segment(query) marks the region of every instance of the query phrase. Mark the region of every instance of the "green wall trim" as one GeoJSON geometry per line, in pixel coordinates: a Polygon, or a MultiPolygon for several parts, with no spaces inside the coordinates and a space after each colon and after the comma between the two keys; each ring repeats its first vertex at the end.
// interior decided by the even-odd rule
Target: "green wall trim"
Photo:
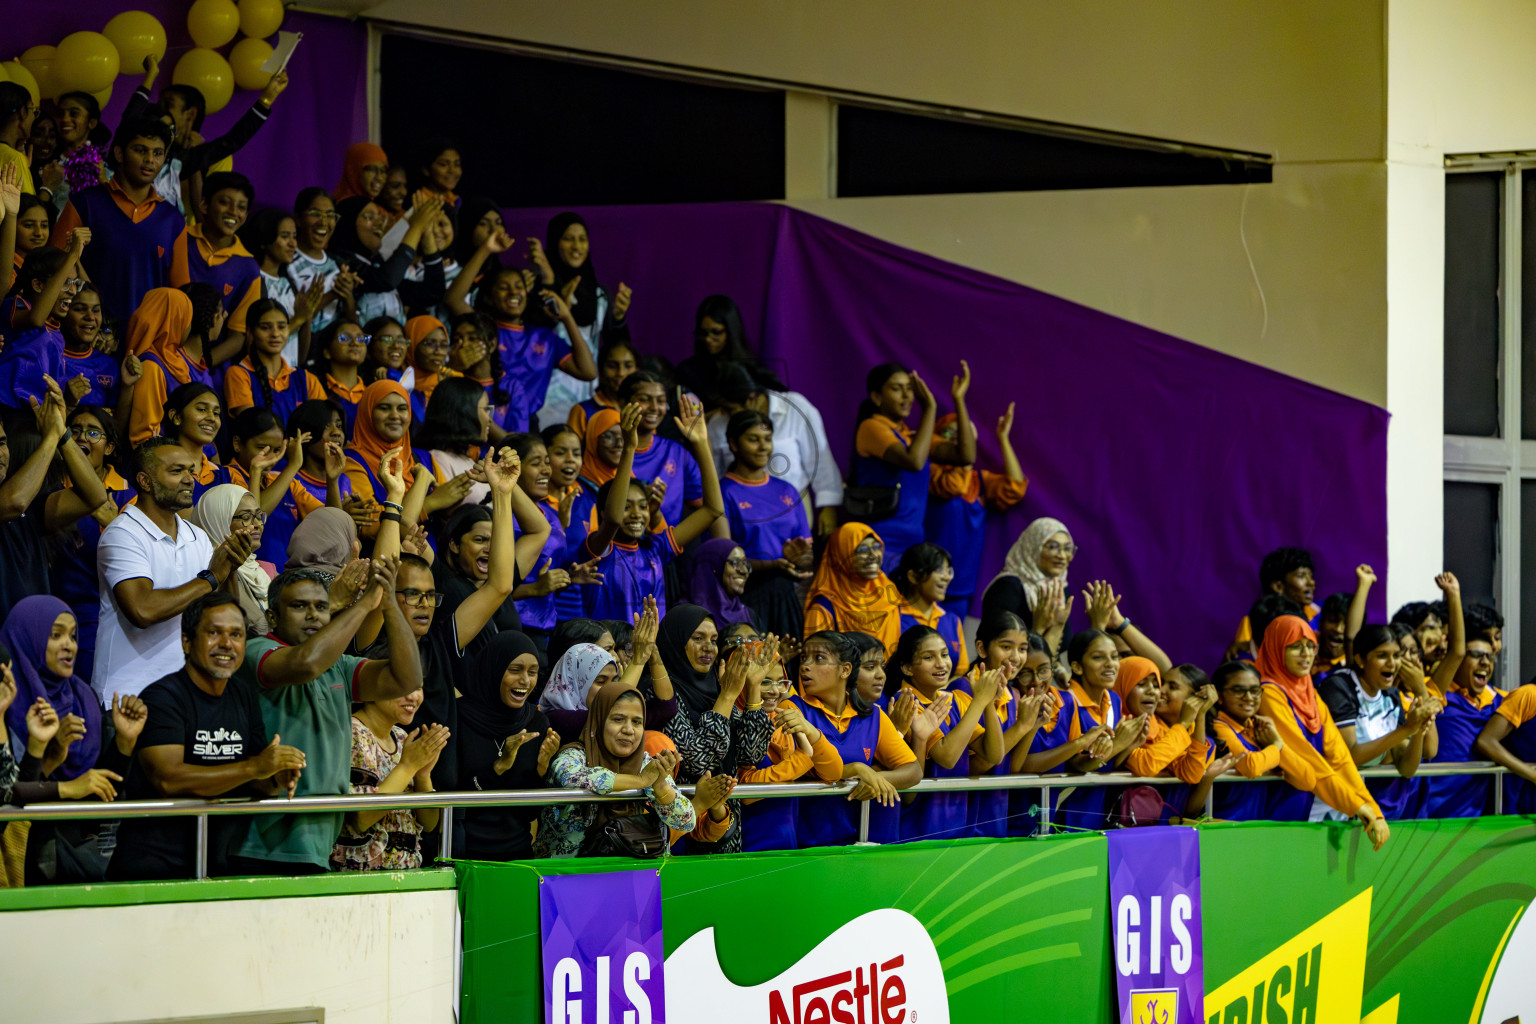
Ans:
{"type": "Polygon", "coordinates": [[[298,877],[258,877],[139,883],[133,882],[51,886],[17,889],[0,889],[0,911],[108,907],[216,900],[337,896],[456,889],[455,871],[450,867],[395,872],[351,872],[298,877]]]}

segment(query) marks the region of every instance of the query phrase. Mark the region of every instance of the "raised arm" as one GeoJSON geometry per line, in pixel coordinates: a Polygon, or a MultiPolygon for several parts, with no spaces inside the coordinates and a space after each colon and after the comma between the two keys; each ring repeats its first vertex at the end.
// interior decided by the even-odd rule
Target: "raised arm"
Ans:
{"type": "MultiPolygon", "coordinates": [[[[1467,641],[1459,581],[1451,572],[1445,572],[1436,577],[1435,582],[1444,595],[1447,611],[1448,648],[1447,653],[1436,668],[1433,681],[1441,693],[1446,693],[1460,665],[1466,657],[1467,641]]],[[[1417,697],[1423,698],[1427,694],[1415,693],[1417,697]]]]}
{"type": "MultiPolygon", "coordinates": [[[[512,593],[516,583],[518,556],[528,533],[514,541],[513,536],[514,505],[518,496],[526,503],[531,503],[516,484],[521,472],[520,460],[515,450],[505,446],[498,452],[488,452],[482,461],[482,467],[492,491],[492,530],[486,582],[464,599],[454,613],[459,644],[466,646],[479,634],[512,593]]],[[[550,525],[536,509],[531,510],[543,531],[537,535],[538,547],[528,556],[531,564],[548,536],[550,525]]]]}
{"type": "Polygon", "coordinates": [[[682,415],[674,420],[679,430],[690,446],[700,469],[704,504],[691,512],[673,529],[678,545],[685,545],[703,533],[718,519],[725,515],[724,501],[710,448],[702,405],[695,397],[689,395],[684,398],[682,415]]]}
{"type": "Polygon", "coordinates": [[[19,164],[6,163],[0,170],[0,218],[4,219],[0,226],[0,268],[10,268],[14,266],[15,246],[20,199],[19,164]]]}
{"type": "Polygon", "coordinates": [[[503,230],[498,229],[489,236],[466,262],[456,279],[448,289],[444,299],[445,304],[455,315],[473,312],[467,297],[487,261],[494,255],[498,255],[509,250],[513,243],[503,230]]]}
{"type": "Polygon", "coordinates": [[[1362,564],[1356,567],[1357,586],[1347,610],[1346,617],[1345,648],[1346,658],[1352,654],[1354,639],[1365,622],[1368,596],[1372,585],[1376,582],[1376,577],[1370,565],[1362,564]]]}
{"type": "Polygon", "coordinates": [[[1114,593],[1112,588],[1106,581],[1094,581],[1089,584],[1083,595],[1091,626],[1121,637],[1136,655],[1147,658],[1155,663],[1160,673],[1165,673],[1172,668],[1171,659],[1158,645],[1134,626],[1118,607],[1121,596],[1114,593]]]}
{"type": "Polygon", "coordinates": [[[957,419],[956,441],[952,442],[940,440],[934,441],[931,446],[931,461],[948,464],[968,466],[974,464],[977,458],[976,433],[968,413],[965,399],[971,379],[968,363],[961,359],[961,374],[955,376],[952,381],[951,395],[957,419]]]}
{"type": "MultiPolygon", "coordinates": [[[[406,493],[403,466],[403,449],[395,448],[385,453],[380,462],[378,477],[385,492],[384,501],[402,506],[406,493]]],[[[373,558],[397,558],[401,555],[402,523],[406,514],[386,508],[380,519],[378,532],[375,538],[373,558]]],[[[360,651],[372,646],[383,627],[384,617],[382,606],[368,612],[357,630],[354,648],[360,651]]],[[[427,475],[423,469],[419,476],[427,475]]]]}
{"type": "Polygon", "coordinates": [[[640,412],[639,406],[631,403],[621,411],[620,427],[623,433],[623,451],[614,478],[609,485],[609,492],[606,503],[597,525],[589,534],[585,543],[592,554],[599,555],[606,553],[624,516],[629,487],[633,477],[633,462],[638,446],[638,427],[640,412]]]}
{"type": "Polygon", "coordinates": [[[1000,416],[996,426],[996,436],[1000,447],[1005,474],[1010,480],[1022,483],[1026,478],[1011,442],[1011,430],[1014,422],[1015,404],[1010,402],[1004,414],[1000,416]]]}
{"type": "MultiPolygon", "coordinates": [[[[66,281],[75,275],[78,261],[91,236],[90,228],[76,227],[70,237],[68,257],[56,272],[47,279],[42,290],[22,318],[23,322],[34,328],[45,327],[62,296],[66,281]]],[[[20,282],[24,288],[31,282],[20,282]]]]}
{"type": "MultiPolygon", "coordinates": [[[[400,605],[393,597],[399,560],[374,558],[372,571],[374,586],[382,597],[381,604],[384,611],[384,630],[387,642],[388,656],[386,661],[373,660],[365,661],[358,671],[355,699],[365,702],[392,699],[412,692],[424,685],[417,641],[400,605]]],[[[366,593],[357,604],[366,605],[371,601],[366,593]]]]}
{"type": "Polygon", "coordinates": [[[936,414],[936,405],[933,395],[926,384],[914,370],[910,375],[916,398],[920,408],[920,420],[910,445],[904,445],[898,440],[892,442],[881,455],[883,461],[905,471],[915,471],[923,469],[929,460],[936,414]]]}
{"type": "Polygon", "coordinates": [[[547,288],[539,290],[540,297],[555,304],[555,318],[565,327],[571,346],[572,367],[567,372],[577,380],[587,381],[594,380],[597,375],[597,367],[591,350],[564,297],[556,291],[547,288]]]}
{"type": "MultiPolygon", "coordinates": [[[[399,612],[398,603],[393,598],[393,588],[397,559],[375,558],[371,567],[369,583],[361,596],[348,607],[333,614],[328,623],[300,644],[275,648],[263,658],[258,673],[259,684],[269,689],[307,684],[320,676],[342,656],[366,615],[383,603],[399,612]]],[[[355,699],[367,701],[382,698],[356,695],[355,699]]],[[[412,661],[417,658],[412,644],[412,661]]],[[[386,630],[390,620],[386,611],[386,630]]]]}

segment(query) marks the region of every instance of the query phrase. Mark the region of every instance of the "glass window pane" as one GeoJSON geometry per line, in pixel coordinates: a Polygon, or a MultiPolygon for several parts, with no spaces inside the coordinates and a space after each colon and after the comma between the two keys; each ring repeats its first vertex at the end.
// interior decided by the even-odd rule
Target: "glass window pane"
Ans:
{"type": "Polygon", "coordinates": [[[1536,440],[1536,169],[1528,169],[1522,172],[1522,236],[1521,240],[1522,280],[1521,339],[1522,361],[1522,410],[1521,433],[1523,439],[1536,440]]]}
{"type": "MultiPolygon", "coordinates": [[[[1497,605],[1498,578],[1496,567],[1499,554],[1499,485],[1446,481],[1444,485],[1444,543],[1445,567],[1458,576],[1465,602],[1479,601],[1497,605]]],[[[1439,599],[1432,582],[1425,580],[1423,600],[1439,599]]]]}
{"type": "Polygon", "coordinates": [[[1499,321],[1500,201],[1504,178],[1503,172],[1446,174],[1445,229],[1444,375],[1445,433],[1476,436],[1499,436],[1500,325],[1499,321]]]}

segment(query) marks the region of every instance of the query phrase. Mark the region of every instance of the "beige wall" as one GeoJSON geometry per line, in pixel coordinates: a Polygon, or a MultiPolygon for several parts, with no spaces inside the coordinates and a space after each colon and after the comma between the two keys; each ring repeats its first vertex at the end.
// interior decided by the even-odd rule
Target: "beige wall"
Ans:
{"type": "Polygon", "coordinates": [[[452,889],[381,894],[269,899],[232,899],[133,906],[15,911],[3,915],[9,936],[4,964],[4,1019],[10,1022],[47,1021],[51,1024],[81,1024],[314,1007],[324,1008],[326,1024],[451,1024],[456,1019],[457,895],[452,889]]]}
{"type": "Polygon", "coordinates": [[[367,16],[455,31],[766,77],[1280,155],[1285,161],[1380,157],[1383,126],[1382,4],[1376,0],[1245,0],[1239,3],[1180,0],[1129,3],[1118,0],[965,0],[943,4],[922,0],[653,0],[588,0],[576,6],[516,0],[384,0],[367,16]]]}

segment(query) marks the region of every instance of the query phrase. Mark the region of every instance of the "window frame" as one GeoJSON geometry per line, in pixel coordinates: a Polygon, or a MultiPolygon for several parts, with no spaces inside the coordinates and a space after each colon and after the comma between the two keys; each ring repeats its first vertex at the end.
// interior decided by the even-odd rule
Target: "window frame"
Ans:
{"type": "Polygon", "coordinates": [[[1501,172],[1504,176],[1500,196],[1499,293],[1499,437],[1443,435],[1443,481],[1499,485],[1498,522],[1494,556],[1495,597],[1505,622],[1503,637],[1504,684],[1517,685],[1525,678],[1521,658],[1521,547],[1524,542],[1521,509],[1521,482],[1536,479],[1536,441],[1522,440],[1522,299],[1523,175],[1536,172],[1536,151],[1445,157],[1445,174],[1501,172]]]}

